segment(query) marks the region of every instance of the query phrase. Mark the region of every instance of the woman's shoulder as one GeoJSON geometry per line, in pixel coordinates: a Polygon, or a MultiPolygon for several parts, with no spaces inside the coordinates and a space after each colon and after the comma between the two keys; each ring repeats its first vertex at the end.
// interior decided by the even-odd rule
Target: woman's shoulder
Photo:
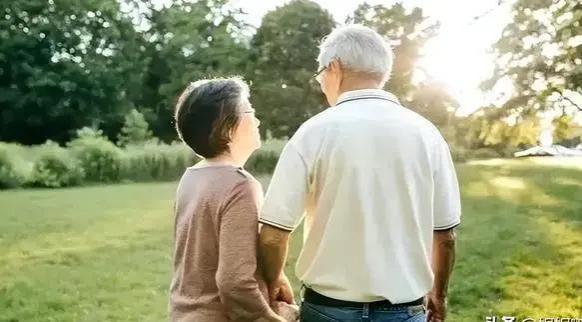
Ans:
{"type": "Polygon", "coordinates": [[[252,210],[258,210],[262,204],[263,200],[263,191],[259,182],[249,173],[243,169],[237,169],[231,173],[231,174],[228,186],[221,196],[223,201],[221,209],[226,209],[236,204],[236,207],[246,207],[249,214],[257,212],[252,210]]]}
{"type": "Polygon", "coordinates": [[[243,168],[236,168],[236,172],[238,176],[236,185],[241,189],[245,189],[251,192],[258,194],[262,194],[262,186],[260,182],[250,173],[243,168]]]}
{"type": "Polygon", "coordinates": [[[192,167],[188,168],[182,180],[190,183],[190,185],[196,185],[198,189],[209,193],[222,195],[222,196],[242,193],[263,194],[262,184],[250,173],[241,167],[227,166],[214,166],[212,167],[192,167]]]}

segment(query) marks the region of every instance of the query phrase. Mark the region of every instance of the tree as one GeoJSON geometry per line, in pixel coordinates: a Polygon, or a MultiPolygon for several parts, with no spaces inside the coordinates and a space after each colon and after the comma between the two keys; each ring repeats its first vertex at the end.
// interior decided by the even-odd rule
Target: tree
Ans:
{"type": "Polygon", "coordinates": [[[365,25],[374,29],[392,43],[394,54],[394,60],[391,77],[386,87],[402,100],[407,101],[412,100],[414,85],[412,82],[412,78],[417,60],[420,56],[420,50],[428,40],[436,35],[439,27],[438,23],[425,26],[424,22],[427,18],[423,16],[422,8],[415,8],[408,12],[402,3],[396,3],[391,7],[387,7],[383,5],[375,5],[363,4],[358,7],[354,13],[353,17],[348,18],[348,21],[365,25]]]}
{"type": "Polygon", "coordinates": [[[243,71],[246,61],[248,49],[244,34],[249,28],[242,20],[241,12],[230,7],[227,0],[209,1],[176,1],[169,6],[156,9],[151,1],[134,0],[131,4],[136,8],[141,8],[140,3],[145,5],[146,10],[140,9],[144,23],[149,27],[142,33],[145,40],[143,56],[144,66],[144,82],[140,92],[132,100],[152,126],[154,134],[165,141],[177,138],[172,122],[173,110],[178,96],[188,83],[203,78],[238,74],[243,71]]]}
{"type": "Polygon", "coordinates": [[[532,114],[519,116],[511,118],[507,118],[504,113],[503,109],[490,106],[482,109],[465,118],[456,119],[454,124],[456,131],[453,140],[456,144],[469,149],[491,148],[502,155],[506,155],[508,151],[513,152],[518,149],[529,147],[537,144],[540,134],[540,123],[539,118],[532,114]]]}
{"type": "Polygon", "coordinates": [[[138,68],[132,58],[136,50],[136,35],[130,20],[118,13],[118,3],[114,0],[85,1],[77,0],[25,0],[21,1],[8,1],[4,7],[0,23],[0,140],[17,141],[28,144],[40,143],[48,139],[64,142],[72,136],[75,130],[85,125],[102,125],[115,128],[115,121],[121,120],[126,100],[123,86],[135,82],[134,69],[138,68]]]}
{"type": "Polygon", "coordinates": [[[553,141],[557,144],[572,147],[576,146],[582,142],[582,126],[576,125],[572,116],[567,114],[563,114],[553,120],[553,141]]]}
{"type": "Polygon", "coordinates": [[[574,100],[572,94],[582,91],[582,14],[582,4],[578,1],[532,0],[517,0],[513,7],[513,21],[505,27],[501,37],[494,46],[494,50],[498,58],[493,76],[482,84],[483,90],[490,90],[502,79],[508,79],[512,81],[514,89],[514,94],[503,106],[507,114],[516,113],[527,113],[529,109],[536,111],[559,107],[560,104],[566,104],[582,113],[582,106],[574,100]]]}
{"type": "Polygon", "coordinates": [[[306,0],[294,0],[266,14],[251,43],[250,62],[248,72],[252,81],[252,100],[256,108],[258,116],[263,124],[262,129],[263,135],[268,129],[274,137],[289,136],[294,133],[301,123],[321,110],[323,103],[323,97],[318,85],[311,77],[317,69],[316,60],[320,41],[326,35],[330,33],[335,24],[330,13],[323,9],[316,3],[306,0]]]}
{"type": "Polygon", "coordinates": [[[451,119],[454,117],[454,111],[459,105],[457,101],[451,96],[443,85],[437,82],[427,82],[418,84],[414,89],[413,98],[407,105],[411,109],[428,119],[438,127],[442,129],[450,124],[451,119]]]}
{"type": "Polygon", "coordinates": [[[393,44],[394,58],[392,73],[386,88],[397,96],[404,105],[424,116],[437,125],[443,127],[453,115],[454,110],[458,107],[458,103],[447,91],[443,85],[431,79],[418,84],[413,83],[412,79],[421,50],[427,41],[436,35],[440,25],[436,23],[428,24],[422,10],[418,8],[414,8],[408,12],[402,3],[397,3],[392,6],[361,4],[347,21],[369,26],[381,34],[393,44]]]}
{"type": "Polygon", "coordinates": [[[146,141],[152,137],[152,133],[149,129],[149,126],[142,113],[139,112],[135,109],[133,109],[126,115],[124,124],[120,131],[118,138],[118,144],[123,146],[125,145],[142,143],[146,141]]]}

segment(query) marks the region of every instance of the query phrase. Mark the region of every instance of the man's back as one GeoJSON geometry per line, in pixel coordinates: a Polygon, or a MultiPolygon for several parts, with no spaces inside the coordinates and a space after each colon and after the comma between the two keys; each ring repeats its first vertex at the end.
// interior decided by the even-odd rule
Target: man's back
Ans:
{"type": "Polygon", "coordinates": [[[430,258],[433,229],[446,229],[459,224],[460,210],[457,182],[447,145],[434,126],[419,115],[399,105],[391,94],[378,90],[362,90],[344,93],[335,106],[321,113],[305,123],[290,141],[282,155],[272,180],[261,216],[261,221],[290,230],[298,226],[305,208],[305,244],[297,264],[297,275],[305,284],[321,294],[338,299],[365,302],[387,299],[394,303],[411,301],[425,295],[433,285],[430,258]]]}

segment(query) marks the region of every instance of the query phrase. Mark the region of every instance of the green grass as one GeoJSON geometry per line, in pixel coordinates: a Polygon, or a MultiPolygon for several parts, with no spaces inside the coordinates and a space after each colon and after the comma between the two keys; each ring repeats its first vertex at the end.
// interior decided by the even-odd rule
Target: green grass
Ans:
{"type": "MultiPolygon", "coordinates": [[[[171,213],[175,183],[148,183],[53,190],[14,190],[0,192],[0,321],[166,321],[167,291],[170,278],[173,218],[171,213]]],[[[534,159],[475,162],[459,166],[464,209],[463,224],[458,230],[458,257],[450,292],[450,321],[483,321],[486,315],[512,315],[520,317],[582,317],[582,159],[534,159]]],[[[290,263],[296,259],[300,246],[300,236],[294,236],[290,263]]],[[[268,178],[260,178],[264,185],[268,184],[268,178]]],[[[286,268],[292,276],[292,263],[286,268]]]]}

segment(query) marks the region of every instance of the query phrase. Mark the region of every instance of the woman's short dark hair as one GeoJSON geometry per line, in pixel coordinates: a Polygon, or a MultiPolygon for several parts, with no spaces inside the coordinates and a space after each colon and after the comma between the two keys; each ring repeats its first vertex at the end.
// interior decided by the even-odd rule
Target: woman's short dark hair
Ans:
{"type": "Polygon", "coordinates": [[[229,151],[228,144],[231,139],[232,132],[238,124],[240,119],[239,109],[243,99],[248,97],[249,93],[248,87],[240,78],[236,78],[200,80],[190,84],[179,97],[175,110],[175,124],[179,137],[197,154],[205,158],[212,158],[229,151]]]}

